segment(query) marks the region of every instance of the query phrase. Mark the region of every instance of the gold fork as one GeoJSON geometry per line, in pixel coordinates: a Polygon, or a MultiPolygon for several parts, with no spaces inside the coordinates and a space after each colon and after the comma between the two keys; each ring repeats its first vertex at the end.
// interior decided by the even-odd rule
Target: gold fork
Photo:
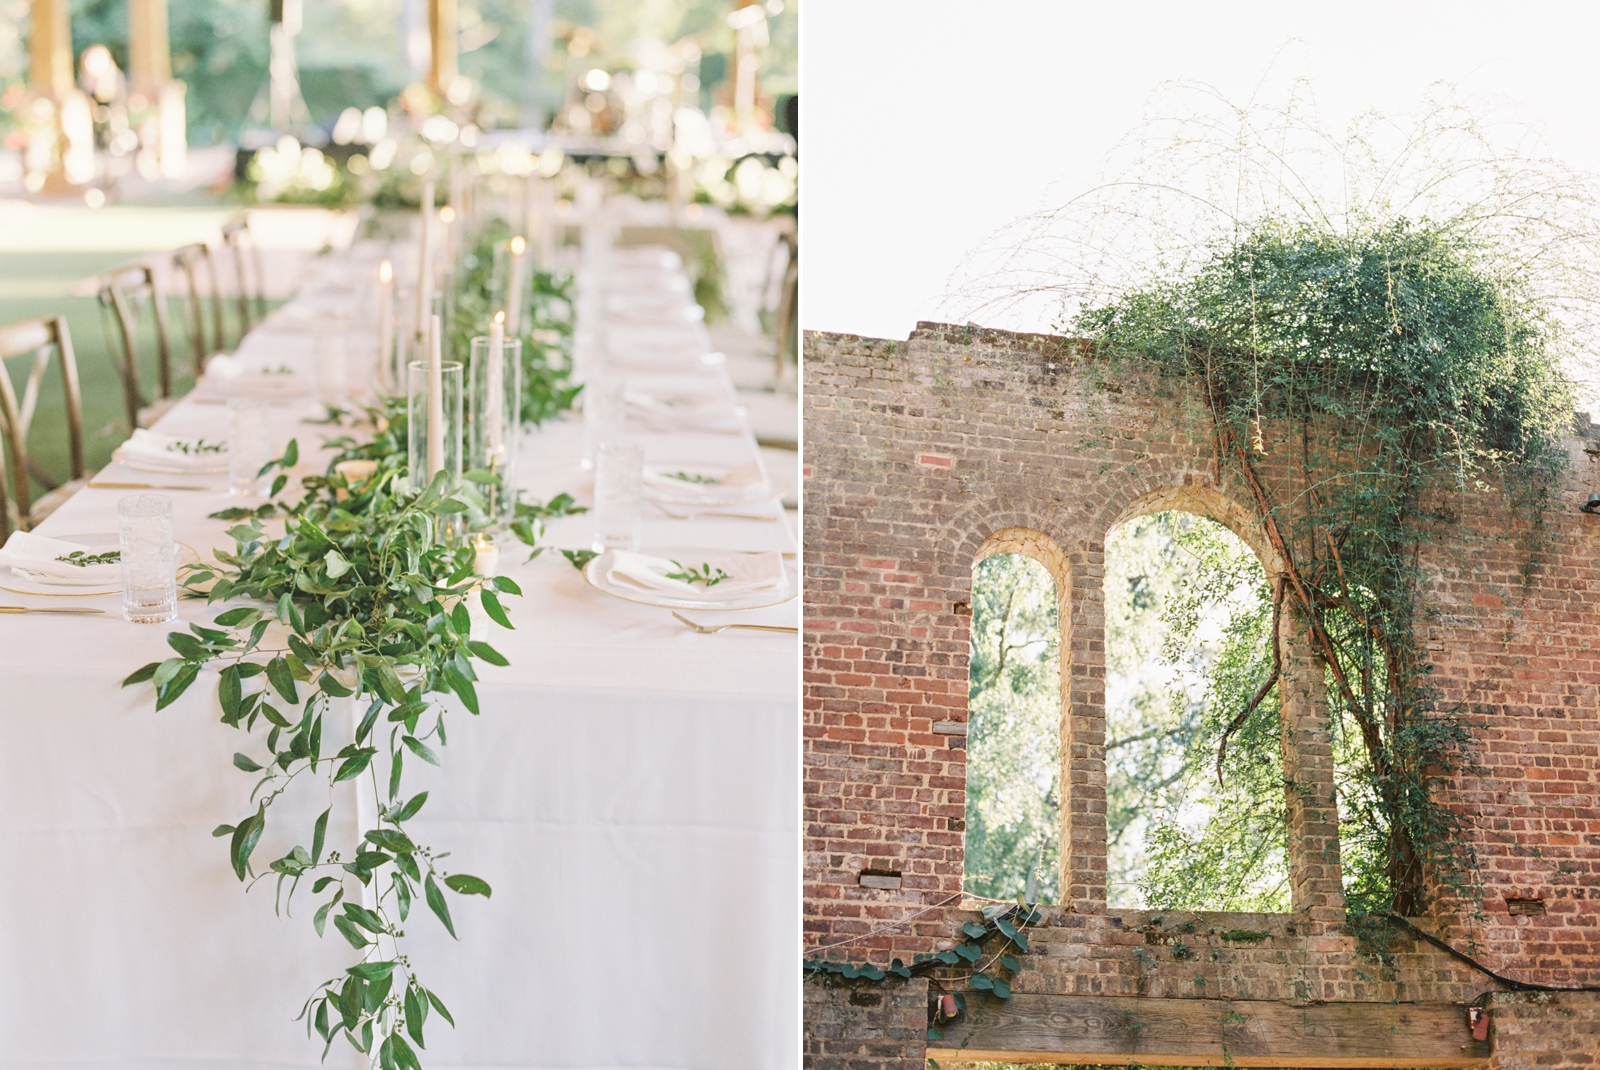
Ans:
{"type": "Polygon", "coordinates": [[[799,629],[795,627],[790,627],[734,623],[711,626],[706,626],[692,621],[673,610],[674,617],[695,631],[702,634],[714,634],[727,629],[736,629],[757,630],[793,634],[798,634],[799,629]]]}

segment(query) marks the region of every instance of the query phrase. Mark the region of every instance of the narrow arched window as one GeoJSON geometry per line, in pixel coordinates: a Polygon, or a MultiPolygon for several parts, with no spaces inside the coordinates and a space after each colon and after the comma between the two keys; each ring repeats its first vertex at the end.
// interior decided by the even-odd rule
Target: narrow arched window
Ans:
{"type": "Polygon", "coordinates": [[[1059,599],[1056,583],[1043,565],[1022,554],[1000,553],[978,562],[973,577],[963,889],[971,895],[1010,900],[1022,894],[1031,902],[1059,902],[1060,890],[1060,750],[1061,712],[1059,599]]]}

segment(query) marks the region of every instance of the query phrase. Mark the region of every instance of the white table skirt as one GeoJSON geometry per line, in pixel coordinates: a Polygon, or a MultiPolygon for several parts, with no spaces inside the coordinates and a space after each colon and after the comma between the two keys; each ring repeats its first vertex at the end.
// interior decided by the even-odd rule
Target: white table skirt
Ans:
{"type": "MultiPolygon", "coordinates": [[[[515,543],[501,557],[527,597],[505,599],[517,631],[490,628],[488,639],[512,661],[508,669],[480,665],[481,717],[452,712],[443,770],[408,763],[405,793],[432,792],[413,835],[452,854],[449,866],[488,880],[493,898],[451,896],[459,943],[418,902],[404,949],[456,1017],[457,1029],[429,1016],[425,1067],[791,1069],[800,1063],[798,640],[753,631],[695,635],[661,610],[607,598],[552,551],[525,566],[515,543]]],[[[212,828],[244,817],[254,777],[231,768],[234,751],[265,752],[218,721],[214,674],[205,674],[172,708],[156,713],[151,686],[117,687],[139,665],[168,656],[165,628],[122,622],[116,597],[84,601],[109,609],[105,618],[0,615],[0,1067],[92,1069],[315,1067],[322,1044],[292,1020],[316,985],[359,959],[332,928],[318,941],[310,922],[315,903],[303,884],[290,917],[274,917],[272,878],[244,893],[212,828]]],[[[647,519],[645,545],[794,550],[781,521],[647,519]]],[[[567,489],[586,499],[590,482],[575,465],[581,425],[569,418],[528,437],[523,482],[539,498],[567,489]]],[[[325,793],[293,790],[272,807],[256,866],[307,840],[325,793]]],[[[642,435],[651,459],[740,463],[755,443],[746,435],[642,435]]],[[[41,530],[54,535],[114,531],[117,491],[88,490],[68,502],[41,530]]],[[[226,543],[222,523],[204,515],[229,503],[222,495],[173,492],[179,538],[203,550],[226,543]]],[[[189,400],[173,408],[160,430],[225,437],[225,408],[189,400]]],[[[330,429],[296,423],[304,410],[274,408],[275,446],[297,434],[310,472],[326,463],[313,447],[330,429]]],[[[262,332],[251,343],[295,356],[309,351],[311,335],[262,332]]],[[[354,842],[354,818],[348,790],[329,832],[329,846],[354,842]]],[[[587,542],[587,517],[552,523],[556,546],[587,542]]],[[[195,477],[152,477],[113,466],[101,479],[190,483],[195,477]]],[[[362,1067],[364,1059],[338,1039],[326,1066],[362,1067]]],[[[794,602],[740,619],[795,624],[794,602]]],[[[56,601],[0,592],[0,602],[40,606],[56,601]]],[[[185,600],[183,619],[209,621],[212,611],[185,600]]]]}

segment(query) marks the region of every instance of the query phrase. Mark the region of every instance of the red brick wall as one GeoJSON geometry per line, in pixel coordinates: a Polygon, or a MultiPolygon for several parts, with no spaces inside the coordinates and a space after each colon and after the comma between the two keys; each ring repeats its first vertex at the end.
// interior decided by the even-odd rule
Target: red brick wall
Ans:
{"type": "MultiPolygon", "coordinates": [[[[1424,945],[1403,947],[1392,970],[1362,956],[1344,930],[1326,717],[1315,683],[1321,672],[1286,626],[1285,651],[1304,665],[1303,699],[1286,705],[1286,760],[1307,790],[1291,821],[1295,913],[1240,924],[1223,915],[1183,916],[1205,930],[1271,929],[1274,938],[1257,949],[1214,943],[1218,975],[1197,989],[1194,967],[1153,957],[1151,915],[1105,911],[1103,539],[1119,521],[1165,508],[1186,508],[1228,523],[1274,567],[1247,493],[1216,476],[1206,415],[1198,402],[1148,382],[1101,383],[1095,367],[1066,339],[924,324],[904,343],[811,333],[806,336],[805,936],[808,955],[885,962],[951,946],[960,904],[970,570],[988,538],[1003,529],[1030,529],[1058,550],[1067,592],[1063,639],[1064,910],[1055,910],[1015,985],[1021,991],[1217,995],[1219,986],[1262,998],[1471,1000],[1494,985],[1424,945]],[[865,870],[902,875],[898,890],[862,887],[865,870]]],[[[1576,462],[1553,499],[1532,574],[1526,573],[1531,529],[1498,492],[1467,490],[1453,501],[1426,561],[1433,576],[1423,625],[1441,707],[1473,716],[1477,771],[1452,779],[1442,798],[1472,817],[1483,892],[1481,907],[1428,923],[1458,946],[1473,945],[1489,966],[1522,979],[1558,984],[1600,984],[1600,711],[1600,519],[1576,512],[1593,476],[1576,436],[1569,445],[1576,462]],[[1544,916],[1510,916],[1507,898],[1543,898],[1544,916]]],[[[1272,430],[1262,479],[1280,499],[1295,493],[1295,474],[1273,468],[1272,430]]],[[[1576,1022],[1593,1024],[1593,1002],[1562,995],[1576,1022]]],[[[1496,1049],[1506,1066],[1524,1042],[1512,1029],[1496,1049]]]]}

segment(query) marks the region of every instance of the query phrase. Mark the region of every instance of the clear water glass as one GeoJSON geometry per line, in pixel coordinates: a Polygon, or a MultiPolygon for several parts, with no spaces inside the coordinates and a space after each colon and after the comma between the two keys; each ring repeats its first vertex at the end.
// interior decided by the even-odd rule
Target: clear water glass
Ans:
{"type": "Polygon", "coordinates": [[[317,337],[315,356],[315,377],[317,398],[323,405],[337,409],[344,409],[349,403],[347,351],[343,334],[322,334],[317,337]]]}
{"type": "Polygon", "coordinates": [[[230,494],[251,497],[259,492],[259,471],[272,458],[270,432],[268,418],[269,407],[266,401],[257,399],[233,398],[228,400],[229,418],[229,458],[230,494]]]}
{"type": "Polygon", "coordinates": [[[489,336],[478,336],[471,340],[469,417],[466,422],[465,469],[489,469],[501,478],[499,486],[482,487],[488,500],[490,518],[509,519],[512,514],[517,483],[517,464],[521,434],[521,340],[514,338],[503,339],[498,360],[491,355],[489,336]]]}
{"type": "Polygon", "coordinates": [[[595,472],[595,530],[592,549],[597,552],[615,549],[638,551],[641,541],[643,447],[636,444],[616,442],[602,442],[597,449],[595,472]]]}
{"type": "Polygon", "coordinates": [[[122,497],[118,503],[120,554],[124,617],[135,623],[164,623],[176,618],[177,585],[176,580],[177,557],[171,498],[164,495],[145,493],[122,497]]]}
{"type": "Polygon", "coordinates": [[[584,445],[582,465],[586,469],[594,469],[600,444],[621,439],[626,423],[626,401],[625,380],[620,377],[602,376],[587,384],[583,392],[584,445]]]}

